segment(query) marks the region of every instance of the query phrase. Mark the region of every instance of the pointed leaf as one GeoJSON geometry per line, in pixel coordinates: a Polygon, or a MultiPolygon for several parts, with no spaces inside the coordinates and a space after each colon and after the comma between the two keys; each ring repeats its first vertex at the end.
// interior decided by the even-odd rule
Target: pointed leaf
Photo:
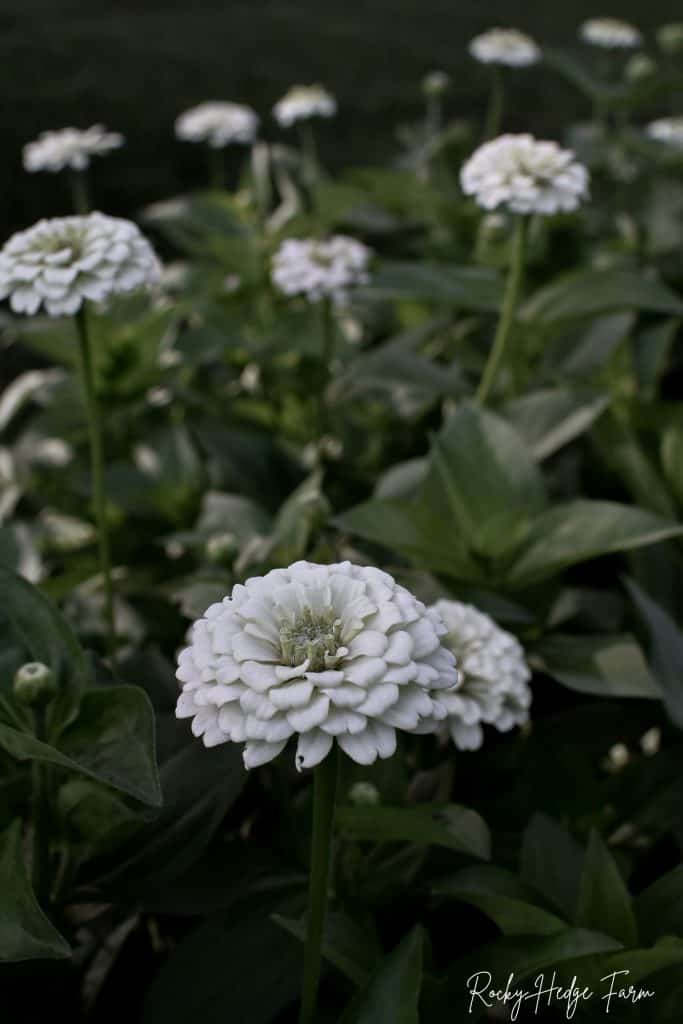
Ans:
{"type": "Polygon", "coordinates": [[[580,885],[576,917],[577,925],[602,931],[628,947],[636,946],[638,938],[636,922],[628,890],[614,861],[598,832],[592,829],[584,862],[580,885]]]}
{"type": "Polygon", "coordinates": [[[634,271],[619,269],[596,270],[590,269],[566,275],[539,290],[526,301],[520,313],[523,319],[550,323],[559,320],[599,315],[620,309],[634,309],[679,315],[683,312],[683,301],[665,285],[650,277],[634,271]]]}
{"type": "Polygon", "coordinates": [[[649,670],[642,651],[633,637],[629,635],[600,635],[578,636],[556,634],[544,638],[535,649],[534,654],[540,661],[544,671],[570,689],[599,696],[662,699],[662,692],[649,670]]]}
{"type": "Polygon", "coordinates": [[[652,598],[633,581],[627,579],[625,583],[638,612],[648,628],[651,645],[650,656],[653,673],[662,690],[667,709],[672,719],[679,727],[683,728],[683,633],[665,609],[652,598]]]}
{"type": "Polygon", "coordinates": [[[415,928],[380,965],[373,976],[366,990],[357,997],[342,1016],[340,1024],[419,1024],[418,1007],[422,975],[423,936],[420,928],[415,928]]]}
{"type": "Polygon", "coordinates": [[[488,828],[482,818],[469,808],[452,804],[443,806],[389,807],[341,807],[337,809],[336,819],[340,832],[351,839],[384,842],[404,842],[439,845],[483,859],[490,859],[490,836],[488,828]]]}

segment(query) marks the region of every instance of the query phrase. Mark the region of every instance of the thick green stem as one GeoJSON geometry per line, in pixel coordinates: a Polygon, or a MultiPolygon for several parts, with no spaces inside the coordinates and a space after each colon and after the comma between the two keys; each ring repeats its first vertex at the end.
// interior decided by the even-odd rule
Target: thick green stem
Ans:
{"type": "Polygon", "coordinates": [[[338,752],[335,744],[326,759],[315,770],[314,781],[313,828],[312,839],[306,938],[305,943],[301,1009],[298,1024],[314,1024],[322,958],[322,944],[328,897],[338,766],[338,752]]]}
{"type": "Polygon", "coordinates": [[[226,183],[225,178],[225,156],[223,148],[209,147],[208,151],[209,167],[209,177],[210,187],[215,190],[221,191],[225,190],[226,183]]]}
{"type": "Polygon", "coordinates": [[[481,404],[485,403],[504,354],[507,341],[514,323],[516,309],[523,276],[525,252],[526,228],[526,220],[524,216],[519,216],[515,228],[513,240],[512,256],[500,315],[492,347],[482,376],[476,398],[481,404]]]}
{"type": "Polygon", "coordinates": [[[426,105],[426,123],[428,136],[432,138],[440,134],[443,124],[443,108],[441,96],[431,94],[427,96],[426,105]]]}
{"type": "MultiPolygon", "coordinates": [[[[41,905],[45,906],[50,898],[50,850],[49,845],[50,835],[49,812],[49,767],[44,763],[35,760],[32,765],[32,834],[33,842],[32,865],[32,881],[36,898],[41,905]]],[[[34,710],[34,731],[37,739],[44,742],[46,738],[45,731],[45,713],[43,708],[34,710]]]]}
{"type": "Polygon", "coordinates": [[[109,652],[113,655],[116,644],[113,590],[109,541],[106,518],[104,482],[104,467],[102,433],[96,389],[94,367],[85,306],[75,315],[80,353],[82,379],[86,403],[86,411],[90,446],[92,499],[97,527],[98,537],[100,569],[103,578],[105,602],[105,619],[109,652]]]}
{"type": "Polygon", "coordinates": [[[332,361],[334,357],[336,337],[336,328],[333,301],[329,298],[324,298],[321,303],[321,358],[317,400],[318,404],[318,440],[320,441],[328,431],[328,412],[326,398],[326,394],[330,379],[332,361]]]}
{"type": "Polygon", "coordinates": [[[305,120],[300,122],[299,126],[301,145],[303,173],[306,184],[310,186],[314,185],[319,176],[320,168],[317,145],[313,128],[310,121],[305,120]]]}
{"type": "Polygon", "coordinates": [[[70,175],[72,199],[75,212],[80,215],[85,215],[89,213],[91,209],[91,203],[87,177],[87,173],[84,169],[83,171],[72,171],[70,175]]]}
{"type": "Polygon", "coordinates": [[[501,67],[493,65],[491,69],[491,86],[487,111],[485,120],[483,137],[484,141],[492,139],[499,135],[502,121],[504,106],[504,73],[501,67]]]}

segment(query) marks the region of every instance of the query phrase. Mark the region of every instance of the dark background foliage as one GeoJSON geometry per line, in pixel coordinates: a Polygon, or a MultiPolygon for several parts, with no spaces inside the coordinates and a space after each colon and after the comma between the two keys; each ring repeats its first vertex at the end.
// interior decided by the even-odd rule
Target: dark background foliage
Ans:
{"type": "MultiPolygon", "coordinates": [[[[576,46],[576,26],[587,16],[612,14],[631,18],[647,31],[678,14],[673,0],[574,0],[573,4],[467,0],[193,0],[2,0],[0,7],[4,156],[0,170],[2,235],[44,216],[68,211],[62,181],[45,174],[28,181],[20,170],[21,146],[43,130],[73,124],[82,128],[98,120],[127,135],[127,149],[96,168],[99,202],[111,213],[132,213],[137,206],[204,180],[203,154],[173,141],[173,119],[181,109],[207,98],[229,98],[250,103],[264,116],[267,135],[275,132],[267,112],[289,83],[323,80],[340,99],[340,116],[321,133],[322,150],[329,163],[344,164],[382,160],[391,149],[395,123],[420,111],[419,79],[427,71],[440,66],[454,73],[455,87],[449,101],[449,112],[466,114],[484,101],[486,73],[466,58],[466,42],[478,31],[496,24],[513,24],[536,35],[547,45],[576,46]]],[[[581,100],[553,74],[535,71],[533,76],[515,75],[513,113],[509,126],[556,132],[563,119],[581,114],[581,100]]]]}

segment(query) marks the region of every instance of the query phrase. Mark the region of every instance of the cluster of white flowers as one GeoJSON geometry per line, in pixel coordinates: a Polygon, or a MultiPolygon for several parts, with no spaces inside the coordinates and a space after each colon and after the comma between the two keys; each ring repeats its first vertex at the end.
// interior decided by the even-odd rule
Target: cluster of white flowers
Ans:
{"type": "Polygon", "coordinates": [[[524,33],[515,29],[494,28],[475,37],[469,44],[469,53],[477,60],[482,63],[500,64],[512,67],[519,67],[531,65],[539,61],[541,56],[540,49],[533,39],[524,33]]]}
{"type": "Polygon", "coordinates": [[[639,45],[642,39],[640,31],[631,24],[616,18],[605,17],[590,19],[582,24],[579,31],[582,39],[586,42],[599,47],[611,49],[624,49],[633,48],[639,45]]]}
{"type": "Polygon", "coordinates": [[[273,113],[276,120],[283,127],[289,127],[298,121],[305,120],[315,117],[331,117],[335,115],[337,108],[336,99],[322,86],[317,84],[308,86],[298,85],[291,87],[288,91],[274,106],[273,113]]]}
{"type": "Polygon", "coordinates": [[[0,252],[0,300],[9,297],[11,307],[15,312],[33,315],[43,306],[50,317],[77,313],[85,300],[99,302],[117,293],[128,292],[156,282],[160,275],[160,265],[152,248],[133,223],[96,212],[88,215],[42,220],[29,229],[13,235],[0,252]]]}
{"type": "Polygon", "coordinates": [[[483,724],[490,724],[502,733],[528,721],[532,696],[529,684],[531,674],[520,643],[513,635],[502,629],[489,616],[470,605],[450,600],[439,600],[432,608],[446,625],[447,633],[443,642],[454,653],[463,684],[456,691],[437,694],[439,705],[447,710],[448,716],[445,722],[434,722],[434,728],[445,735],[449,734],[459,750],[477,750],[483,743],[483,724]]]}
{"type": "Polygon", "coordinates": [[[648,125],[646,131],[648,136],[655,140],[676,148],[683,148],[683,116],[672,117],[657,119],[648,125]]]}
{"type": "Polygon", "coordinates": [[[461,185],[465,194],[473,196],[478,204],[485,209],[491,210],[502,207],[516,213],[545,215],[575,210],[587,195],[589,178],[587,169],[577,161],[571,151],[563,149],[553,141],[538,141],[528,134],[501,136],[481,146],[464,165],[461,171],[461,185]]]}
{"type": "Polygon", "coordinates": [[[316,302],[329,297],[336,303],[343,303],[350,288],[369,281],[367,270],[372,251],[355,239],[340,234],[327,239],[287,239],[281,243],[272,260],[272,282],[285,296],[304,295],[310,302],[316,302]]]}
{"type": "Polygon", "coordinates": [[[102,125],[95,125],[85,130],[69,127],[59,130],[44,132],[34,141],[27,144],[23,150],[23,167],[30,172],[44,171],[58,172],[66,168],[76,171],[82,171],[88,168],[91,157],[103,155],[122,146],[125,140],[121,134],[107,131],[102,125]]]}
{"type": "Polygon", "coordinates": [[[222,148],[231,143],[249,144],[254,140],[259,126],[259,117],[250,107],[231,102],[207,101],[182,113],[175,122],[176,136],[183,141],[207,143],[211,148],[222,148]]]}
{"type": "Polygon", "coordinates": [[[180,653],[177,676],[183,685],[175,715],[192,719],[192,730],[208,747],[230,741],[244,744],[244,765],[251,769],[274,759],[293,736],[297,735],[296,768],[313,767],[326,757],[335,741],[350,758],[363,765],[394,755],[397,729],[416,732],[423,721],[438,723],[447,717],[438,695],[459,686],[455,657],[440,642],[446,631],[436,611],[427,608],[383,570],[344,562],[325,566],[302,561],[235,586],[230,596],[211,606],[192,627],[190,645],[180,653]]]}

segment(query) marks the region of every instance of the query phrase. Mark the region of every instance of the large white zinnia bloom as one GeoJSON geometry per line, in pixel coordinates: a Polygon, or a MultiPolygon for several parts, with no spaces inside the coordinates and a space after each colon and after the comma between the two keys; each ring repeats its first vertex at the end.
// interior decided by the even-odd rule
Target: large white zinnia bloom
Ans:
{"type": "Polygon", "coordinates": [[[582,39],[591,44],[599,47],[613,49],[638,47],[642,39],[640,31],[631,24],[616,18],[605,17],[586,20],[581,26],[579,32],[582,39]]]}
{"type": "Polygon", "coordinates": [[[649,137],[655,140],[666,144],[675,148],[683,148],[683,116],[678,116],[658,119],[650,123],[646,128],[646,132],[649,137]]]}
{"type": "Polygon", "coordinates": [[[355,239],[340,234],[327,239],[285,239],[273,257],[271,275],[274,286],[286,296],[303,295],[311,302],[317,302],[324,298],[330,298],[339,303],[344,301],[350,288],[365,283],[369,280],[367,269],[372,251],[355,239]]]}
{"type": "Polygon", "coordinates": [[[180,653],[177,677],[183,684],[175,715],[192,718],[192,730],[208,747],[230,741],[245,744],[244,763],[250,769],[276,758],[291,737],[297,735],[296,768],[310,768],[325,759],[335,739],[345,754],[364,765],[393,755],[396,743],[395,729],[414,731],[423,719],[431,721],[446,716],[434,695],[459,685],[454,655],[440,644],[445,629],[436,612],[428,609],[384,571],[347,562],[323,566],[300,560],[286,569],[278,569],[234,587],[230,596],[213,605],[191,628],[191,644],[180,653]]]}
{"type": "Polygon", "coordinates": [[[540,141],[528,134],[506,134],[486,143],[477,149],[461,169],[461,185],[465,194],[473,196],[478,204],[488,210],[502,207],[516,213],[549,215],[562,211],[572,211],[587,197],[589,176],[586,168],[576,161],[573,152],[563,149],[554,141],[540,141]]]}
{"type": "MultiPolygon", "coordinates": [[[[528,721],[532,694],[528,684],[531,674],[521,645],[513,635],[500,628],[491,617],[470,605],[450,600],[439,600],[432,608],[444,622],[447,632],[443,642],[455,655],[463,684],[457,691],[434,694],[440,706],[446,710],[448,718],[443,722],[433,721],[431,729],[450,735],[456,747],[462,750],[477,750],[483,743],[482,723],[490,724],[500,731],[507,731],[528,721]]],[[[425,724],[419,731],[430,731],[425,724]]]]}
{"type": "Polygon", "coordinates": [[[295,85],[277,102],[273,108],[274,117],[282,127],[289,127],[297,121],[309,119],[313,117],[332,117],[336,113],[337,107],[335,98],[321,85],[295,85]]]}
{"type": "Polygon", "coordinates": [[[76,171],[86,170],[92,157],[103,155],[122,146],[125,140],[121,134],[107,131],[102,125],[95,125],[85,130],[70,127],[59,130],[43,132],[36,140],[27,144],[23,150],[23,167],[30,172],[44,171],[58,172],[66,168],[76,171]]]}
{"type": "Polygon", "coordinates": [[[249,144],[254,140],[259,126],[259,118],[255,111],[249,107],[231,102],[207,101],[182,113],[175,122],[176,136],[183,141],[196,142],[203,142],[214,148],[221,148],[231,143],[249,144]]]}
{"type": "Polygon", "coordinates": [[[0,251],[0,300],[9,297],[11,307],[16,313],[36,314],[42,305],[50,316],[75,315],[85,300],[101,301],[112,295],[131,291],[154,283],[160,277],[160,265],[151,246],[133,223],[96,212],[86,215],[42,220],[32,227],[13,235],[0,251]]]}
{"type": "Polygon", "coordinates": [[[469,44],[469,53],[477,60],[482,63],[490,63],[516,67],[527,66],[537,62],[541,56],[541,51],[533,39],[527,35],[515,29],[494,28],[475,37],[469,44]]]}

